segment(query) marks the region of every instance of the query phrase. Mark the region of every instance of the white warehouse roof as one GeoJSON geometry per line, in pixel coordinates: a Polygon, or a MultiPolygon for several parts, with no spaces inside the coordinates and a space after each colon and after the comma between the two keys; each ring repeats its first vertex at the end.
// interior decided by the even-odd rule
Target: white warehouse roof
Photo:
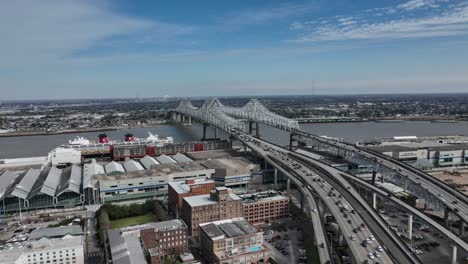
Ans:
{"type": "Polygon", "coordinates": [[[140,163],[144,165],[143,166],[147,169],[152,169],[150,168],[154,165],[159,165],[160,163],[152,157],[148,156],[143,157],[145,158],[140,159],[140,163]]]}
{"type": "Polygon", "coordinates": [[[172,158],[176,161],[180,163],[185,162],[192,162],[193,160],[184,155],[180,153],[178,153],[172,156],[172,158]]]}
{"type": "Polygon", "coordinates": [[[127,172],[135,171],[139,171],[144,170],[143,166],[137,161],[133,160],[129,160],[123,164],[124,167],[127,172]]]}
{"type": "Polygon", "coordinates": [[[83,188],[94,188],[93,180],[93,176],[100,174],[105,174],[105,171],[103,166],[97,163],[95,159],[94,159],[89,163],[85,163],[83,167],[83,188]]]}
{"type": "Polygon", "coordinates": [[[10,191],[11,191],[16,180],[20,173],[16,171],[5,171],[4,173],[0,175],[0,198],[4,198],[4,196],[8,195],[10,191]]]}
{"type": "Polygon", "coordinates": [[[44,182],[42,187],[41,188],[41,193],[47,194],[48,195],[54,197],[61,178],[62,170],[57,168],[58,167],[53,166],[48,173],[47,177],[44,182]]]}
{"type": "Polygon", "coordinates": [[[26,199],[31,191],[41,172],[41,170],[40,169],[36,169],[30,168],[26,173],[19,183],[15,186],[15,188],[11,194],[15,196],[22,199],[26,199]]]}
{"type": "Polygon", "coordinates": [[[161,155],[157,157],[156,156],[157,161],[161,163],[162,164],[178,163],[175,160],[168,156],[164,154],[161,155]]]}
{"type": "Polygon", "coordinates": [[[122,164],[118,163],[114,161],[108,163],[105,167],[106,174],[118,174],[125,173],[125,170],[122,164]]]}

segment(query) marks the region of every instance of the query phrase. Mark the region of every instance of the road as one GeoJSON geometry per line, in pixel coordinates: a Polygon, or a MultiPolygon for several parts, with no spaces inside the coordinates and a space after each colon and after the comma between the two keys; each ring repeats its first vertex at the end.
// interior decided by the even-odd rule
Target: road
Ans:
{"type": "MultiPolygon", "coordinates": [[[[297,169],[287,171],[291,173],[295,173],[303,181],[303,184],[314,190],[323,200],[335,218],[354,257],[358,264],[370,259],[369,255],[371,254],[373,259],[378,245],[376,240],[372,241],[367,247],[362,246],[361,242],[371,237],[376,237],[369,228],[365,227],[361,231],[353,232],[353,230],[358,228],[364,222],[357,210],[355,209],[340,196],[329,183],[321,179],[317,174],[311,175],[312,171],[304,170],[302,166],[297,169]],[[347,208],[348,212],[342,211],[342,208],[347,208]],[[329,196],[328,193],[334,193],[334,196],[329,196]],[[353,209],[355,213],[350,213],[353,209]],[[355,241],[351,238],[355,236],[355,241]],[[350,220],[351,224],[347,221],[350,220]]],[[[298,163],[294,160],[286,157],[290,152],[285,149],[244,134],[240,139],[248,145],[253,150],[265,157],[269,157],[270,161],[273,161],[273,165],[280,163],[287,168],[292,168],[297,167],[298,163]],[[269,149],[273,149],[276,151],[265,150],[265,146],[269,149]]],[[[379,253],[380,257],[378,261],[384,263],[393,263],[393,262],[386,251],[379,253]]],[[[411,262],[398,262],[401,263],[413,263],[411,262]]],[[[280,169],[284,170],[280,164],[280,169]]]]}
{"type": "Polygon", "coordinates": [[[396,172],[401,175],[406,177],[411,181],[419,185],[428,192],[433,194],[437,194],[436,197],[439,200],[448,208],[458,216],[466,223],[468,223],[468,197],[454,189],[448,186],[444,183],[419,170],[385,155],[349,144],[330,139],[325,138],[303,132],[297,132],[297,134],[303,137],[308,137],[314,140],[338,147],[362,156],[372,161],[375,161],[391,170],[396,172]]]}

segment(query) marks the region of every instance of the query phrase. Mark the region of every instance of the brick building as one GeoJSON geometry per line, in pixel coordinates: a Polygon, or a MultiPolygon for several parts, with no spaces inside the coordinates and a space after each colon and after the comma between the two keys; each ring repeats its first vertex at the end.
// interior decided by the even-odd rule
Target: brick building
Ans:
{"type": "Polygon", "coordinates": [[[232,190],[225,187],[217,187],[208,194],[183,198],[182,218],[187,225],[189,235],[197,238],[198,232],[198,225],[202,223],[226,219],[234,218],[242,216],[242,199],[237,195],[232,192],[232,190]]]}
{"type": "Polygon", "coordinates": [[[209,194],[211,190],[215,187],[215,182],[211,180],[203,179],[188,179],[184,181],[177,181],[168,183],[168,205],[169,211],[174,213],[182,209],[183,201],[183,197],[188,197],[200,195],[209,194]]]}
{"type": "Polygon", "coordinates": [[[165,257],[172,257],[173,259],[177,259],[181,253],[185,253],[188,252],[188,248],[187,227],[184,222],[178,219],[155,223],[148,227],[140,230],[140,236],[142,243],[143,249],[147,258],[151,264],[157,264],[164,263],[165,257]]]}
{"type": "Polygon", "coordinates": [[[289,213],[289,198],[285,196],[278,192],[269,190],[271,191],[260,192],[252,194],[239,195],[243,201],[243,216],[249,223],[254,224],[260,224],[269,223],[272,221],[283,218],[288,217],[289,213]]]}
{"type": "Polygon", "coordinates": [[[202,255],[209,263],[218,264],[245,263],[268,263],[270,255],[270,250],[263,245],[263,233],[250,224],[243,218],[236,218],[200,224],[199,239],[200,248],[202,255]]]}

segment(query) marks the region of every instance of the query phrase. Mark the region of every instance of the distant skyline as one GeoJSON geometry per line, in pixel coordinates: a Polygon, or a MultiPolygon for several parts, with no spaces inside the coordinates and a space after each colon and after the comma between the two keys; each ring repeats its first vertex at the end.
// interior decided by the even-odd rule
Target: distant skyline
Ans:
{"type": "Polygon", "coordinates": [[[468,1],[432,0],[348,1],[344,0],[290,1],[184,1],[118,0],[110,1],[17,0],[0,2],[0,100],[161,97],[167,95],[172,97],[217,96],[326,94],[330,95],[353,94],[430,93],[468,92],[468,1]]]}

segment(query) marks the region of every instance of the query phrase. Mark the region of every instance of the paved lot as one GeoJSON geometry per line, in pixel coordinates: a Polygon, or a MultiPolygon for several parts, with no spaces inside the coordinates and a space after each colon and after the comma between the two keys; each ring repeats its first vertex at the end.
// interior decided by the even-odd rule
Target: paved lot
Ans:
{"type": "MultiPolygon", "coordinates": [[[[404,240],[409,246],[413,247],[415,253],[422,262],[426,264],[431,264],[450,263],[451,247],[449,241],[446,237],[441,236],[438,232],[434,232],[430,227],[426,228],[426,224],[418,219],[417,217],[413,217],[413,241],[404,240]]],[[[397,234],[404,238],[408,236],[408,215],[404,212],[399,210],[391,204],[384,204],[381,213],[381,215],[397,234]]],[[[464,260],[468,255],[460,250],[458,250],[458,263],[465,263],[464,260]]]]}
{"type": "Polygon", "coordinates": [[[264,229],[264,237],[266,246],[269,247],[272,252],[272,256],[273,260],[277,263],[305,263],[305,255],[304,240],[303,233],[301,227],[302,226],[299,222],[291,220],[287,220],[278,224],[270,226],[264,229]]]}

